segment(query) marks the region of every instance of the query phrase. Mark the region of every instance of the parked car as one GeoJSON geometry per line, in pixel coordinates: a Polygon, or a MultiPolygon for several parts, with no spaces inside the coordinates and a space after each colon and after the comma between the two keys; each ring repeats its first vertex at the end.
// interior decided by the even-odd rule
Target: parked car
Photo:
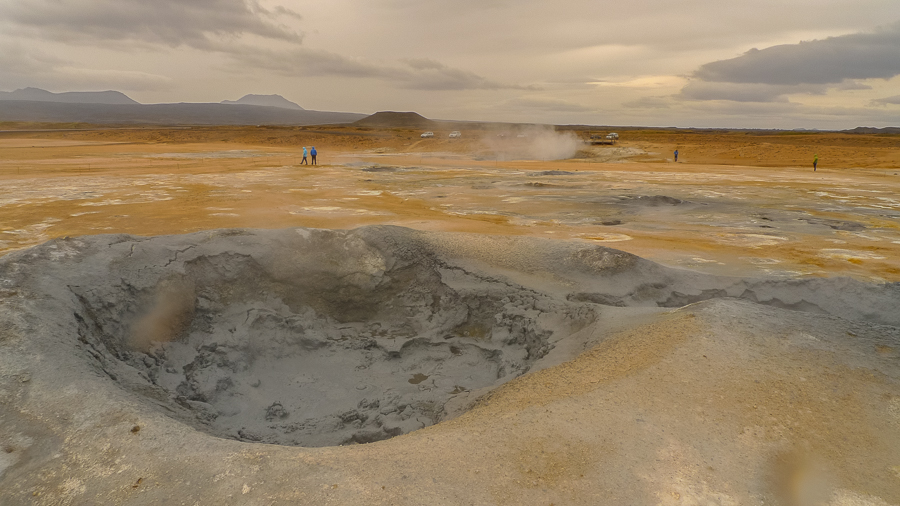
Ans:
{"type": "Polygon", "coordinates": [[[461,137],[461,133],[458,131],[454,131],[449,134],[450,139],[451,138],[459,138],[461,137]]]}
{"type": "Polygon", "coordinates": [[[421,138],[429,138],[434,137],[434,133],[430,131],[427,131],[421,134],[421,138]]]}

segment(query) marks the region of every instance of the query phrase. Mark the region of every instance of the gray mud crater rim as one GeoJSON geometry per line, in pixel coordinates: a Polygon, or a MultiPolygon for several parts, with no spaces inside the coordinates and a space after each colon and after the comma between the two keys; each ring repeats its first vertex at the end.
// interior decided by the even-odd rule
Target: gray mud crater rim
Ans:
{"type": "MultiPolygon", "coordinates": [[[[297,262],[285,271],[254,256],[228,251],[200,255],[190,245],[161,260],[156,281],[130,279],[126,268],[118,283],[103,287],[70,286],[82,306],[75,313],[79,323],[79,337],[96,366],[125,387],[145,397],[169,415],[213,435],[245,441],[316,447],[380,441],[436,423],[464,408],[470,392],[492,388],[526,372],[551,349],[560,332],[572,333],[592,323],[596,317],[593,307],[553,299],[523,287],[486,278],[444,264],[428,252],[403,245],[409,257],[385,255],[363,242],[336,240],[332,232],[304,231],[306,248],[271,249],[267,253],[276,264],[297,262]],[[333,264],[341,256],[343,266],[333,264]]],[[[134,255],[142,256],[149,243],[134,243],[134,255]]]]}
{"type": "Polygon", "coordinates": [[[314,447],[376,442],[420,429],[463,413],[483,394],[526,372],[568,359],[602,339],[605,313],[631,307],[672,308],[714,298],[735,297],[766,305],[888,325],[900,324],[900,284],[868,284],[845,278],[790,280],[739,279],[668,268],[623,252],[584,242],[420,232],[399,227],[377,226],[345,231],[309,229],[267,230],[218,230],[186,235],[143,238],[119,235],[59,239],[0,259],[0,279],[42,305],[41,314],[60,315],[58,332],[46,344],[62,351],[74,347],[80,364],[115,383],[146,406],[213,436],[251,442],[314,447]]]}

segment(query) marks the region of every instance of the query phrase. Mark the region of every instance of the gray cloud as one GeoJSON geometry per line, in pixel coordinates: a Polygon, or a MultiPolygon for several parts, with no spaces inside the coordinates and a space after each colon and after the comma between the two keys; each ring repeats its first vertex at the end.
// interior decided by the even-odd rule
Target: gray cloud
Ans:
{"type": "MultiPolygon", "coordinates": [[[[451,44],[476,54],[484,52],[527,52],[532,55],[573,51],[605,46],[647,48],[666,55],[653,65],[665,64],[674,54],[695,50],[742,48],[760,41],[785,41],[785,35],[804,33],[841,33],[895,19],[898,12],[897,4],[889,0],[756,0],[752,2],[693,0],[680,2],[652,0],[632,0],[625,2],[586,0],[566,0],[562,2],[549,2],[538,0],[498,1],[459,0],[452,1],[371,0],[355,3],[377,27],[389,26],[400,39],[410,32],[420,34],[419,26],[427,26],[427,35],[417,43],[433,51],[447,45],[448,37],[457,36],[451,44]]],[[[630,62],[637,67],[641,64],[640,60],[630,62]]]]}
{"type": "Polygon", "coordinates": [[[284,16],[297,17],[296,13],[282,7],[271,10],[264,9],[257,0],[39,0],[19,0],[0,3],[0,18],[14,30],[23,34],[51,40],[88,42],[131,41],[167,45],[173,47],[181,45],[204,48],[210,39],[217,37],[233,38],[246,33],[270,39],[300,42],[302,38],[300,34],[279,23],[278,18],[284,16]]]}
{"type": "Polygon", "coordinates": [[[472,72],[449,67],[439,62],[429,59],[409,59],[403,61],[408,68],[391,71],[388,77],[398,81],[405,87],[413,89],[432,90],[511,89],[533,90],[537,87],[500,83],[489,80],[472,72]]]}
{"type": "Polygon", "coordinates": [[[628,108],[638,110],[670,110],[674,113],[687,113],[692,114],[698,112],[708,113],[712,116],[724,115],[741,116],[776,116],[780,114],[794,114],[805,108],[799,104],[788,102],[743,101],[725,100],[687,100],[681,95],[645,97],[622,104],[628,108]]]}
{"type": "Polygon", "coordinates": [[[274,17],[281,16],[287,16],[298,20],[302,20],[303,16],[298,13],[283,6],[276,6],[273,10],[274,14],[273,18],[274,17]]]}
{"type": "Polygon", "coordinates": [[[743,102],[719,100],[691,101],[680,99],[676,95],[637,100],[626,104],[634,114],[644,114],[648,123],[680,125],[701,127],[760,128],[779,128],[786,129],[799,128],[845,129],[863,125],[874,124],[884,126],[897,125],[896,109],[892,107],[882,109],[860,106],[812,105],[789,102],[743,102]]]}
{"type": "Polygon", "coordinates": [[[245,73],[249,71],[264,71],[276,73],[288,77],[316,77],[327,76],[361,78],[380,78],[389,76],[389,69],[385,66],[361,59],[348,57],[332,52],[301,47],[284,50],[276,50],[244,45],[230,44],[215,44],[209,48],[232,58],[233,62],[229,70],[235,73],[245,73]]]}
{"type": "Polygon", "coordinates": [[[889,79],[900,74],[900,22],[869,33],[859,33],[794,44],[779,45],[763,49],[753,49],[738,57],[704,64],[692,74],[693,78],[681,91],[677,98],[688,100],[723,100],[739,102],[787,102],[787,94],[825,94],[830,88],[842,91],[872,89],[868,85],[856,81],[866,79],[889,79]]]}
{"type": "Polygon", "coordinates": [[[20,44],[0,44],[0,82],[11,89],[36,85],[53,90],[65,91],[80,90],[103,90],[111,88],[127,91],[157,91],[171,88],[173,81],[170,77],[138,71],[82,68],[71,62],[52,55],[24,47],[20,44]]]}
{"type": "Polygon", "coordinates": [[[708,82],[697,80],[693,80],[683,87],[680,93],[679,98],[691,100],[729,100],[739,102],[788,102],[785,95],[798,93],[821,94],[826,92],[828,87],[824,85],[811,85],[807,84],[794,86],[757,83],[708,82]]]}
{"type": "Polygon", "coordinates": [[[174,80],[166,76],[137,71],[99,69],[89,69],[66,66],[52,69],[51,73],[45,78],[45,82],[50,79],[56,83],[56,88],[61,89],[73,88],[85,90],[103,90],[107,88],[126,91],[159,91],[171,89],[174,80]]]}
{"type": "Polygon", "coordinates": [[[9,80],[14,76],[19,75],[28,75],[37,72],[41,72],[47,69],[66,64],[66,61],[56,56],[42,51],[30,50],[19,43],[0,43],[0,76],[4,81],[9,80]]]}
{"type": "Polygon", "coordinates": [[[872,105],[878,105],[882,106],[889,105],[900,105],[900,95],[888,97],[872,100],[872,105]]]}
{"type": "Polygon", "coordinates": [[[873,89],[872,86],[853,80],[847,80],[833,87],[836,89],[842,91],[865,90],[869,90],[873,89]]]}
{"type": "Polygon", "coordinates": [[[469,71],[453,68],[431,59],[408,59],[395,64],[348,57],[331,52],[301,47],[287,50],[274,50],[242,45],[220,44],[212,47],[233,58],[235,65],[230,69],[235,72],[245,72],[249,69],[274,72],[287,77],[322,77],[371,78],[385,80],[403,88],[434,91],[487,89],[491,90],[506,89],[535,90],[535,87],[495,82],[469,71]]]}
{"type": "Polygon", "coordinates": [[[69,0],[28,0],[0,1],[0,18],[23,34],[45,39],[102,45],[115,41],[126,41],[175,47],[184,45],[202,50],[224,54],[233,60],[235,73],[263,70],[290,77],[326,76],[348,78],[374,78],[393,82],[397,87],[420,90],[531,89],[536,88],[493,81],[470,71],[454,68],[431,59],[411,59],[388,63],[344,56],[334,52],[311,49],[301,46],[302,36],[278,22],[283,18],[300,19],[299,13],[281,6],[266,9],[256,0],[69,0]],[[239,38],[244,34],[288,43],[288,47],[258,42],[252,44],[239,38]]]}
{"type": "Polygon", "coordinates": [[[900,74],[900,22],[871,33],[860,33],[786,45],[780,45],[762,49],[753,49],[736,58],[708,63],[702,66],[694,73],[694,77],[703,81],[735,83],[747,83],[794,86],[808,84],[838,84],[850,79],[890,78],[900,74]]]}
{"type": "Polygon", "coordinates": [[[526,109],[549,112],[584,113],[595,112],[594,109],[562,99],[535,97],[518,97],[505,102],[504,106],[521,109],[526,109]]]}
{"type": "Polygon", "coordinates": [[[677,103],[672,96],[651,96],[649,97],[642,97],[637,99],[624,102],[622,106],[628,109],[639,109],[643,110],[664,109],[669,109],[678,104],[677,103]]]}
{"type": "MultiPolygon", "coordinates": [[[[873,32],[871,27],[900,20],[900,0],[757,0],[752,3],[693,0],[685,2],[567,0],[555,3],[538,0],[461,0],[450,2],[399,0],[0,0],[0,89],[34,86],[60,91],[115,88],[146,89],[133,97],[144,102],[206,101],[250,92],[301,96],[304,106],[348,110],[417,110],[433,117],[586,122],[618,120],[621,124],[705,124],[703,118],[742,126],[751,117],[759,123],[788,124],[796,117],[807,127],[827,123],[829,110],[806,114],[797,94],[822,94],[802,104],[854,105],[871,110],[872,120],[860,124],[896,124],[897,105],[892,100],[899,77],[885,83],[876,78],[897,70],[898,24],[873,32]],[[760,51],[738,56],[754,44],[760,51]],[[19,43],[19,48],[4,49],[3,43],[19,43]]],[[[833,113],[851,125],[855,116],[833,113]]]]}

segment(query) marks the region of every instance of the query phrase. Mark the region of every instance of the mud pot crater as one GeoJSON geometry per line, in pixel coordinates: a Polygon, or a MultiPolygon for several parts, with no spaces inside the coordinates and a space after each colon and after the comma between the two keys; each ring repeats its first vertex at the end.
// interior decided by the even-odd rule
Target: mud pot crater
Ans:
{"type": "Polygon", "coordinates": [[[77,301],[75,313],[80,346],[95,369],[153,404],[157,409],[214,436],[256,442],[313,447],[375,442],[420,429],[465,411],[480,394],[525,373],[548,353],[556,341],[593,323],[597,318],[596,305],[556,299],[528,288],[449,265],[415,242],[394,243],[374,233],[365,238],[328,231],[300,230],[292,237],[264,238],[235,231],[228,249],[148,240],[134,242],[125,256],[111,263],[106,283],[68,286],[77,301]]]}
{"type": "Polygon", "coordinates": [[[376,442],[413,431],[462,414],[487,392],[529,371],[565,361],[603,339],[615,319],[655,313],[713,298],[741,298],[756,303],[879,325],[900,326],[900,283],[869,284],[845,278],[787,279],[747,279],[713,276],[662,266],[630,254],[586,242],[417,231],[399,227],[375,226],[349,230],[217,230],[178,236],[141,237],[113,235],[58,239],[0,260],[0,292],[14,294],[23,314],[38,315],[49,336],[41,340],[42,350],[112,385],[139,409],[159,412],[211,435],[243,441],[315,447],[376,442]]]}

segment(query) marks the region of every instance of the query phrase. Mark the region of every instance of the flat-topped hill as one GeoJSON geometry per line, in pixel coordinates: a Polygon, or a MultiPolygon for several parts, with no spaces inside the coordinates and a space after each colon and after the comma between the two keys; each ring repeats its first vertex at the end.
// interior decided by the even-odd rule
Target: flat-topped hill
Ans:
{"type": "Polygon", "coordinates": [[[353,125],[374,127],[419,128],[433,128],[438,124],[434,121],[426,118],[415,112],[405,112],[381,111],[356,121],[353,125]]]}
{"type": "Polygon", "coordinates": [[[275,107],[296,110],[305,110],[300,105],[286,99],[280,95],[275,94],[269,95],[263,95],[249,94],[244,96],[236,101],[225,100],[221,102],[222,104],[235,105],[249,105],[271,107],[275,107]]]}

